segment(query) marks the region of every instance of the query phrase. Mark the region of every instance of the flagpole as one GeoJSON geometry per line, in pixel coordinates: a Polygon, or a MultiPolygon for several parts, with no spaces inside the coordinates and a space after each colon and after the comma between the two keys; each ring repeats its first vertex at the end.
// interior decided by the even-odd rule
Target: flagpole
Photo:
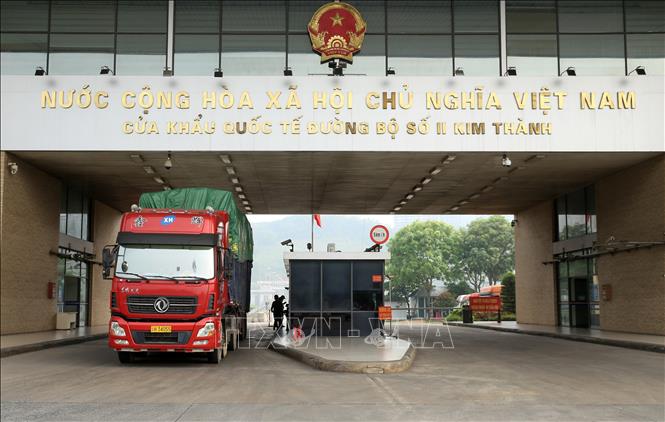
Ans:
{"type": "Polygon", "coordinates": [[[314,220],[314,216],[312,213],[311,218],[311,222],[310,220],[311,226],[311,243],[312,247],[311,252],[314,252],[314,243],[313,230],[314,220]]]}

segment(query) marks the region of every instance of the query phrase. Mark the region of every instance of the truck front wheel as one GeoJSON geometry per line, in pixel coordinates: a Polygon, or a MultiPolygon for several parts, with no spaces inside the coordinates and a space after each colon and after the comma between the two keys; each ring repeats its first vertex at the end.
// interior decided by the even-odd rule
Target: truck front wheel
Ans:
{"type": "Polygon", "coordinates": [[[120,351],[118,352],[117,352],[120,363],[125,364],[129,364],[134,362],[134,356],[132,352],[124,352],[120,351]]]}
{"type": "Polygon", "coordinates": [[[216,364],[220,363],[222,359],[226,357],[228,353],[228,341],[227,336],[223,335],[220,348],[218,348],[207,354],[208,362],[211,363],[216,364]]]}

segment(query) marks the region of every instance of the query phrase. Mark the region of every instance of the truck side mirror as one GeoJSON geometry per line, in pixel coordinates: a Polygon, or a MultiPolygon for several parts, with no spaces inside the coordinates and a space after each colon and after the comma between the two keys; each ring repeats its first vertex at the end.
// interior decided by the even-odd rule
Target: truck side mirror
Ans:
{"type": "Polygon", "coordinates": [[[102,254],[103,276],[104,279],[111,279],[111,270],[115,265],[117,257],[118,249],[118,245],[108,245],[103,248],[102,254]]]}

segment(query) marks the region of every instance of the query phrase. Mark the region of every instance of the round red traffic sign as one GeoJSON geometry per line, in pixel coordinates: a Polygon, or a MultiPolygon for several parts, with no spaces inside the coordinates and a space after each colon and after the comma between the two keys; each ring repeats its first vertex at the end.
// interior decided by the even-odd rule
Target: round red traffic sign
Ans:
{"type": "Polygon", "coordinates": [[[389,232],[386,226],[380,225],[375,225],[370,231],[370,238],[373,243],[381,245],[386,243],[389,239],[389,232]]]}

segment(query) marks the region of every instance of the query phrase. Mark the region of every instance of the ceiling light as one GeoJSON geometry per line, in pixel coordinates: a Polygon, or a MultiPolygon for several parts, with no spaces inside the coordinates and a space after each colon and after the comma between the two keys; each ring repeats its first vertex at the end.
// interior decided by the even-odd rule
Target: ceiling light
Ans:
{"type": "Polygon", "coordinates": [[[170,170],[173,166],[172,159],[170,151],[167,156],[167,158],[164,163],[164,167],[166,170],[170,170]]]}
{"type": "Polygon", "coordinates": [[[462,200],[461,202],[460,200],[458,204],[460,205],[464,205],[469,203],[469,201],[467,200],[462,200]]]}
{"type": "Polygon", "coordinates": [[[230,175],[235,175],[236,173],[235,168],[233,167],[226,167],[226,172],[230,175]]]}
{"type": "Polygon", "coordinates": [[[220,160],[225,164],[231,164],[231,159],[229,155],[219,155],[220,160]]]}
{"type": "Polygon", "coordinates": [[[252,210],[251,206],[245,206],[244,208],[246,211],[251,212],[252,210]]]}
{"type": "Polygon", "coordinates": [[[246,197],[243,193],[239,193],[241,194],[238,194],[238,197],[241,199],[246,199],[246,197]]]}
{"type": "Polygon", "coordinates": [[[472,195],[468,198],[471,199],[475,199],[479,197],[480,197],[480,193],[476,193],[472,195]]]}
{"type": "Polygon", "coordinates": [[[152,179],[159,184],[165,184],[165,183],[164,179],[159,176],[156,176],[152,179]]]}
{"type": "Polygon", "coordinates": [[[403,199],[404,200],[402,200],[398,203],[401,205],[406,205],[408,201],[403,199]]]}
{"type": "Polygon", "coordinates": [[[234,177],[230,179],[233,184],[238,184],[240,183],[238,178],[236,177],[234,177]]]}
{"type": "Polygon", "coordinates": [[[139,164],[144,162],[144,161],[143,157],[139,154],[131,154],[130,157],[135,163],[139,163],[139,164]]]}
{"type": "Polygon", "coordinates": [[[247,206],[249,205],[249,201],[245,200],[243,200],[242,203],[243,205],[247,205],[247,206]]]}
{"type": "Polygon", "coordinates": [[[410,200],[414,198],[416,196],[412,193],[410,193],[406,195],[405,198],[405,199],[410,200]]]}
{"type": "Polygon", "coordinates": [[[426,177],[422,179],[420,183],[423,185],[425,185],[431,182],[432,180],[432,178],[430,177],[426,177]]]}
{"type": "Polygon", "coordinates": [[[450,162],[454,161],[457,157],[454,155],[448,155],[442,160],[442,164],[450,164],[450,162]]]}
{"type": "Polygon", "coordinates": [[[149,174],[154,174],[155,172],[154,168],[151,166],[144,166],[143,168],[146,173],[149,174]]]}
{"type": "Polygon", "coordinates": [[[481,192],[485,193],[489,192],[494,189],[494,186],[488,185],[481,189],[481,192]]]}
{"type": "Polygon", "coordinates": [[[452,211],[457,211],[459,208],[459,206],[454,206],[449,209],[452,211]]]}
{"type": "Polygon", "coordinates": [[[238,185],[239,186],[235,186],[234,189],[237,192],[243,192],[243,190],[242,186],[238,185]]]}
{"type": "Polygon", "coordinates": [[[413,192],[418,192],[422,190],[423,188],[423,186],[419,185],[417,185],[413,187],[413,192]]]}
{"type": "Polygon", "coordinates": [[[439,167],[435,167],[431,169],[430,168],[429,174],[433,176],[438,174],[443,170],[439,167]]]}
{"type": "Polygon", "coordinates": [[[401,206],[395,206],[393,209],[393,211],[397,211],[401,210],[401,206]]]}

